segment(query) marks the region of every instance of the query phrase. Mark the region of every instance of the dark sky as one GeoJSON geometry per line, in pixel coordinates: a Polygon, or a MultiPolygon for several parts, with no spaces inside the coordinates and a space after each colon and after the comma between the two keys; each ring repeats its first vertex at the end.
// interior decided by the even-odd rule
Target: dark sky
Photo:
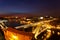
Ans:
{"type": "Polygon", "coordinates": [[[0,14],[13,13],[37,13],[43,15],[57,15],[58,16],[59,15],[60,17],[60,0],[0,0],[0,14]]]}

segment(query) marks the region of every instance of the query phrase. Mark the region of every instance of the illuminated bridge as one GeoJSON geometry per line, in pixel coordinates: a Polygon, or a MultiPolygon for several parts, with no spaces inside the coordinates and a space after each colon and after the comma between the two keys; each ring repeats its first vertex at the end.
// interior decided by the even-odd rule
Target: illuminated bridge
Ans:
{"type": "Polygon", "coordinates": [[[48,30],[52,28],[55,28],[49,24],[50,21],[57,20],[55,19],[51,20],[48,20],[39,22],[26,25],[14,27],[17,29],[21,28],[21,27],[25,28],[32,27],[32,33],[36,35],[34,36],[36,40],[37,38],[37,36],[43,32],[48,29],[48,30]],[[34,28],[35,27],[37,28],[34,28]]]}
{"type": "MultiPolygon", "coordinates": [[[[24,28],[32,27],[32,33],[36,35],[34,36],[36,40],[37,38],[37,36],[46,30],[48,31],[46,32],[48,32],[46,37],[45,38],[45,39],[49,37],[51,34],[50,28],[51,30],[51,28],[55,29],[60,29],[59,25],[57,28],[55,28],[55,27],[50,25],[49,22],[54,21],[52,20],[57,20],[55,19],[51,20],[49,20],[41,21],[39,22],[26,25],[18,26],[14,28],[18,29],[23,27],[24,28]]],[[[5,21],[1,21],[0,24],[1,28],[4,29],[6,29],[2,26],[5,26],[3,23],[5,21]]],[[[8,27],[6,27],[6,28],[7,28],[8,27]]]]}

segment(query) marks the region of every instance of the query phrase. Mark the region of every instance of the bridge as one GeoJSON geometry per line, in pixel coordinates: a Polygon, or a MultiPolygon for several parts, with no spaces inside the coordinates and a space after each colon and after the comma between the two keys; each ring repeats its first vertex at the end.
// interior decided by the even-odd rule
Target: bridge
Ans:
{"type": "MultiPolygon", "coordinates": [[[[60,27],[55,28],[55,27],[50,25],[49,22],[54,21],[52,20],[56,20],[57,19],[53,19],[51,20],[47,20],[34,23],[25,25],[15,27],[15,29],[18,29],[23,27],[24,28],[32,27],[32,33],[36,35],[34,35],[35,39],[37,39],[37,36],[46,30],[48,30],[52,28],[59,29],[60,29],[60,27]],[[35,27],[37,28],[34,28],[35,27]]],[[[7,28],[9,27],[6,27],[3,22],[6,22],[1,20],[0,23],[0,25],[3,30],[7,28]],[[6,28],[3,27],[5,26],[6,28]]]]}
{"type": "Polygon", "coordinates": [[[52,20],[47,20],[34,23],[26,25],[18,26],[14,28],[18,29],[22,27],[25,28],[32,27],[32,33],[36,35],[34,36],[36,40],[37,38],[37,36],[43,32],[48,29],[55,28],[48,23],[54,20],[57,20],[55,19],[52,20]],[[37,28],[34,28],[35,27],[37,28]]]}

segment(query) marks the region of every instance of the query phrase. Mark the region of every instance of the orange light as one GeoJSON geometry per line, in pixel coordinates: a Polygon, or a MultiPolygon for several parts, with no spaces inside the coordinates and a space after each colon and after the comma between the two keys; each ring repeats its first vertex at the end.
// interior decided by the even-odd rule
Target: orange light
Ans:
{"type": "Polygon", "coordinates": [[[12,35],[12,38],[10,39],[17,40],[18,40],[18,37],[16,35],[12,35]]]}
{"type": "MultiPolygon", "coordinates": [[[[23,32],[20,31],[19,33],[19,31],[12,28],[8,28],[5,32],[4,30],[5,38],[7,40],[31,40],[32,39],[32,35],[30,36],[31,35],[27,35],[27,33],[23,32]],[[25,33],[25,34],[24,35],[24,33],[25,33]]],[[[28,34],[29,34],[29,33],[28,32],[28,34]]]]}

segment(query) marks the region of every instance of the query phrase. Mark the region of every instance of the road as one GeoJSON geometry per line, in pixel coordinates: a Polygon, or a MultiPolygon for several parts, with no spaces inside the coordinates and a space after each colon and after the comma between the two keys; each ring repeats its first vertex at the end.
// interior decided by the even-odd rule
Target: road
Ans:
{"type": "Polygon", "coordinates": [[[34,36],[36,40],[37,38],[37,36],[43,32],[48,29],[48,30],[52,28],[55,28],[48,23],[54,20],[57,20],[55,19],[51,19],[53,20],[49,20],[41,21],[39,22],[26,25],[18,26],[14,28],[18,29],[22,27],[25,28],[27,28],[33,26],[31,27],[35,29],[31,29],[33,30],[32,33],[36,35],[34,36]],[[37,28],[34,28],[35,27],[37,28]]]}
{"type": "MultiPolygon", "coordinates": [[[[36,22],[36,23],[28,24],[28,25],[17,26],[17,27],[15,27],[16,29],[22,28],[23,27],[24,28],[32,27],[32,33],[35,34],[34,38],[35,37],[36,40],[38,35],[40,34],[46,30],[47,30],[47,32],[49,32],[49,33],[47,33],[47,35],[46,38],[48,38],[50,36],[51,32],[50,30],[52,27],[53,29],[60,29],[60,27],[59,26],[56,28],[53,26],[50,25],[49,22],[53,21],[53,20],[56,20],[56,19],[52,19],[52,20],[45,20],[45,21],[36,22]],[[33,28],[36,27],[36,28],[33,28]]],[[[1,23],[0,25],[2,29],[4,28],[3,25],[5,26],[3,23],[3,22],[0,22],[1,23]],[[1,25],[2,24],[2,25],[1,25]]]]}

